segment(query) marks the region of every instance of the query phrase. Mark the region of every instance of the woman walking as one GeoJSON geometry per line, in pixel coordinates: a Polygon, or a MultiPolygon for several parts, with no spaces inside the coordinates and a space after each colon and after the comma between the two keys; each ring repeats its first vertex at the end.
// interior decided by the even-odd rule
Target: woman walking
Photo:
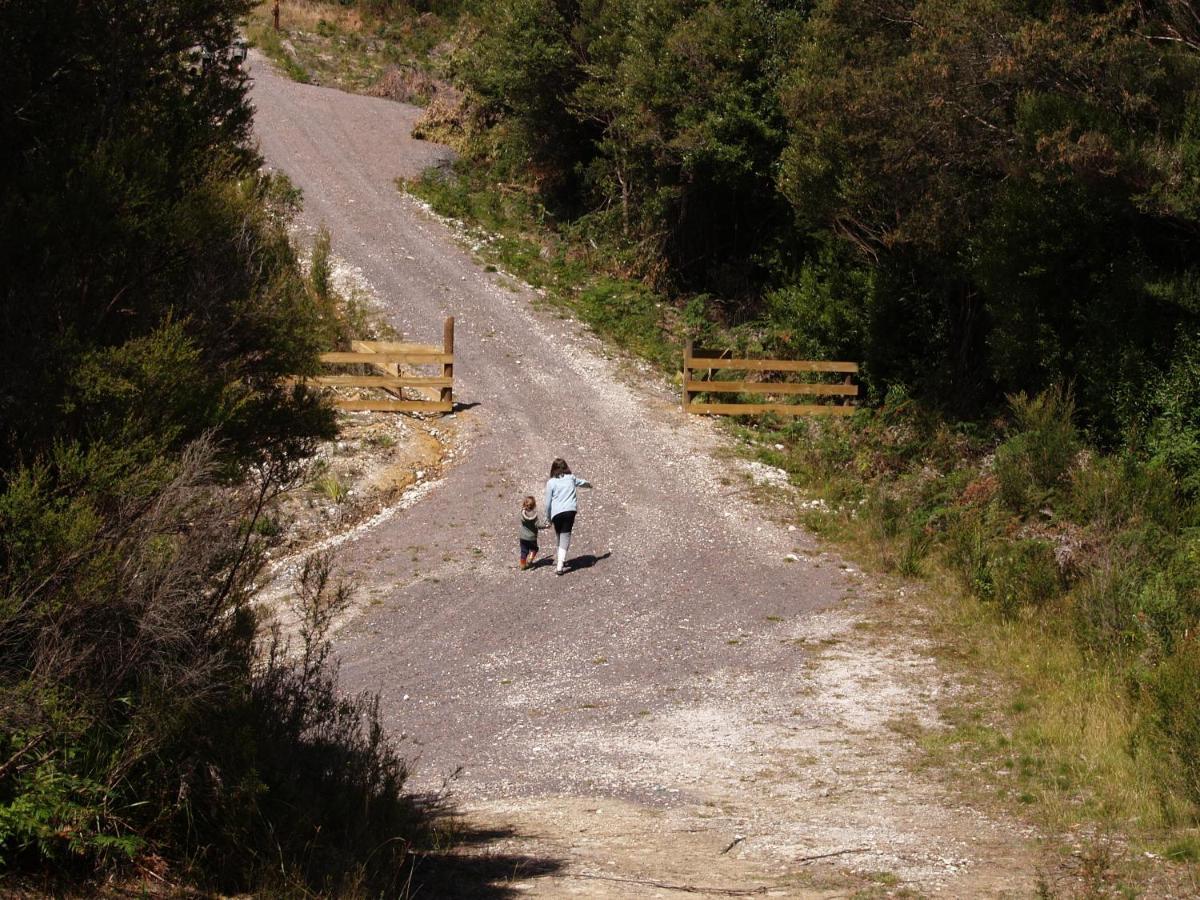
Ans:
{"type": "Polygon", "coordinates": [[[570,545],[572,530],[577,511],[577,487],[592,488],[591,484],[586,480],[573,475],[565,460],[557,457],[553,462],[546,486],[544,509],[555,529],[557,540],[556,575],[564,575],[566,555],[570,545]]]}

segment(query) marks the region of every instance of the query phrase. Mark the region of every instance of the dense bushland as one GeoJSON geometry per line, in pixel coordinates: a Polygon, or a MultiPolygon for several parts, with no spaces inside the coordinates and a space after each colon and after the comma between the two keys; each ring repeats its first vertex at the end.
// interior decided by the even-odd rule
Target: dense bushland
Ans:
{"type": "Polygon", "coordinates": [[[474,166],[484,165],[490,181],[532,184],[550,220],[580,246],[596,245],[611,272],[641,278],[682,304],[690,298],[723,325],[746,325],[771,350],[859,358],[876,400],[895,384],[959,417],[1001,408],[1004,394],[1072,382],[1082,422],[1093,436],[1112,444],[1159,413],[1153,386],[1187,374],[1173,367],[1197,327],[1198,174],[1200,73],[1195,6],[1186,0],[1092,4],[886,0],[823,0],[814,4],[760,0],[582,3],[553,0],[509,0],[481,5],[446,68],[470,92],[460,140],[474,166]]]}
{"type": "Polygon", "coordinates": [[[241,0],[0,3],[0,164],[5,185],[0,195],[0,870],[80,876],[133,860],[139,868],[235,891],[275,884],[286,890],[347,888],[355,882],[393,893],[405,872],[407,839],[417,833],[415,809],[400,793],[406,769],[383,735],[372,699],[338,696],[326,638],[330,616],[346,598],[323,560],[308,565],[296,589],[302,632],[292,643],[261,628],[252,602],[262,561],[261,514],[273,496],[296,480],[316,441],[333,435],[333,413],[314,395],[282,378],[315,370],[317,353],[340,329],[320,277],[304,280],[285,229],[296,198],[285,182],[264,175],[250,145],[244,77],[224,53],[249,5],[241,0]]]}

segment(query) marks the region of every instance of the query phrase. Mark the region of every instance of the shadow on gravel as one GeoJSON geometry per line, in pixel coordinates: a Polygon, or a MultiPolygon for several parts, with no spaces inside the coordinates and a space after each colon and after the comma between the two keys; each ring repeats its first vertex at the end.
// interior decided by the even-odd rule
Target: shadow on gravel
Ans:
{"type": "MultiPolygon", "coordinates": [[[[587,569],[602,561],[607,559],[612,555],[611,551],[607,551],[599,556],[587,554],[567,560],[565,568],[567,573],[579,569],[587,569]]],[[[527,571],[543,568],[553,568],[555,560],[553,554],[538,559],[528,567],[527,571]]]]}
{"type": "Polygon", "coordinates": [[[566,562],[567,570],[584,569],[592,567],[597,563],[607,559],[611,556],[611,551],[607,551],[599,556],[588,554],[576,557],[566,562]]]}
{"type": "Polygon", "coordinates": [[[452,840],[454,849],[444,853],[421,855],[415,859],[410,889],[405,895],[414,898],[426,897],[453,900],[507,900],[523,895],[519,883],[531,878],[551,876],[564,870],[563,861],[516,853],[502,853],[488,848],[491,844],[516,837],[518,832],[510,828],[473,829],[455,830],[452,840]]]}

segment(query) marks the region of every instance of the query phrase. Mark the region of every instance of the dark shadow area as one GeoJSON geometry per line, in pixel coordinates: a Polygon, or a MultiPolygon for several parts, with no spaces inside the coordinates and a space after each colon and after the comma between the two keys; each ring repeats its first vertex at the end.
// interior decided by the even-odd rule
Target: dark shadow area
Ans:
{"type": "Polygon", "coordinates": [[[498,848],[521,836],[515,829],[508,827],[489,828],[473,827],[463,821],[450,800],[442,793],[415,798],[416,804],[434,825],[429,846],[445,847],[439,850],[413,848],[404,896],[438,898],[449,900],[508,900],[522,894],[516,883],[529,878],[549,876],[562,872],[565,867],[564,861],[515,852],[503,852],[498,848]]]}
{"type": "Polygon", "coordinates": [[[524,854],[496,852],[487,846],[490,842],[513,836],[513,832],[505,830],[486,830],[475,833],[479,838],[475,847],[466,847],[443,853],[415,856],[409,890],[412,897],[442,898],[446,900],[509,900],[524,894],[517,884],[525,879],[555,875],[563,870],[564,862],[524,854]]]}
{"type": "Polygon", "coordinates": [[[465,403],[456,401],[453,404],[453,412],[456,413],[472,409],[480,405],[478,401],[465,403]]]}
{"type": "Polygon", "coordinates": [[[591,554],[587,554],[573,558],[567,561],[566,566],[568,571],[579,569],[584,569],[592,567],[597,563],[607,559],[612,555],[610,551],[606,551],[603,555],[597,556],[591,554]]]}

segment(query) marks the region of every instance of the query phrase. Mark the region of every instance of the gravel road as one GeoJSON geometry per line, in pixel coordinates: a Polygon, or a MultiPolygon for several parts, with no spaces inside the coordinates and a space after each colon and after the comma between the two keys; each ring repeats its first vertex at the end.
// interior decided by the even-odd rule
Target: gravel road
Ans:
{"type": "MultiPolygon", "coordinates": [[[[457,317],[456,399],[467,407],[453,419],[462,448],[457,462],[419,503],[342,545],[338,558],[359,584],[360,610],[336,638],[347,687],[379,691],[387,724],[416,759],[413,786],[434,791],[457,769],[453,795],[468,808],[547,809],[551,802],[595,813],[599,805],[650,812],[718,804],[704,788],[706,770],[720,771],[745,808],[722,825],[754,820],[756,763],[788,721],[804,723],[794,677],[808,655],[797,635],[814,613],[832,609],[861,586],[859,573],[826,559],[801,532],[790,531],[748,501],[747,486],[772,474],[722,454],[725,443],[708,421],[684,417],[666,385],[616,357],[577,324],[539,306],[536,295],[475,262],[449,229],[396,190],[393,181],[449,158],[448,150],[409,138],[418,109],[287,81],[253,57],[256,130],[267,163],[286,172],[304,194],[303,224],[330,228],[335,252],[359,269],[382,301],[389,320],[412,341],[436,342],[446,315],[457,317]],[[541,498],[551,460],[560,455],[596,488],[583,492],[572,553],[578,565],[561,579],[547,566],[524,572],[517,569],[517,519],[524,494],[541,498]]],[[[775,860],[845,845],[841,834],[829,845],[795,838],[775,860]]],[[[803,818],[793,789],[774,828],[803,818]]],[[[738,836],[720,833],[704,852],[715,868],[721,846],[738,836]]],[[[874,798],[862,814],[883,831],[874,798]]]]}
{"type": "MultiPolygon", "coordinates": [[[[721,485],[699,439],[708,428],[687,421],[663,392],[634,387],[571,322],[533,310],[530,295],[510,290],[470,258],[448,231],[398,192],[393,182],[445,157],[446,150],[408,137],[417,110],[394,103],[290,82],[256,65],[253,97],[262,152],[304,191],[304,219],[330,228],[336,252],[357,265],[385,303],[392,322],[411,340],[439,342],[443,316],[456,316],[456,400],[472,407],[456,417],[465,432],[465,457],[423,503],[343,549],[342,562],[378,600],[344,632],[339,647],[348,684],[380,691],[389,722],[420,746],[418,778],[427,784],[462,766],[459,792],[481,794],[590,790],[557,760],[538,764],[538,723],[528,712],[595,703],[578,718],[618,721],[680,702],[678,691],[704,673],[739,668],[747,658],[738,636],[770,630],[766,617],[784,619],[825,607],[840,597],[841,581],[829,571],[786,560],[790,536],[734,500],[743,483],[721,485]],[[594,563],[558,579],[548,565],[524,573],[516,567],[520,498],[530,493],[540,500],[551,462],[560,455],[596,488],[584,492],[570,557],[594,563]]],[[[543,550],[549,550],[553,532],[542,532],[543,550]]]]}

